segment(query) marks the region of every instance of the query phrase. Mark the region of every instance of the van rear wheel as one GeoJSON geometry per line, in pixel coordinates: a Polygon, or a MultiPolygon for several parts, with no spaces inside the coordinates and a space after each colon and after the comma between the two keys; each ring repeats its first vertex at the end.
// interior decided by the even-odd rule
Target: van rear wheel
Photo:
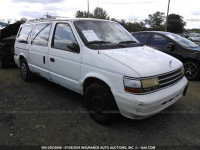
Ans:
{"type": "Polygon", "coordinates": [[[29,69],[27,61],[24,59],[21,61],[20,68],[20,70],[22,78],[24,81],[28,82],[33,80],[33,75],[31,71],[29,69]]]}
{"type": "Polygon", "coordinates": [[[116,118],[119,113],[118,109],[112,94],[110,90],[107,86],[102,83],[93,83],[87,87],[85,94],[85,101],[87,109],[92,119],[93,119],[97,122],[103,124],[107,124],[111,122],[112,120],[116,118]]]}

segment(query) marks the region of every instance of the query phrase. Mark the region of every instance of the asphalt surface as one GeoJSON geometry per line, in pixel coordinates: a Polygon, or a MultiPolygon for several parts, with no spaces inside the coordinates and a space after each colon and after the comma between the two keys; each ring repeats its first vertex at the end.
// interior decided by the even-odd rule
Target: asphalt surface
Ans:
{"type": "Polygon", "coordinates": [[[5,149],[18,148],[15,146],[22,146],[19,148],[26,149],[28,145],[31,148],[40,149],[40,146],[123,146],[136,146],[132,148],[143,149],[139,146],[155,146],[155,149],[182,149],[200,150],[200,81],[192,81],[190,84],[187,95],[179,100],[179,101],[167,109],[156,115],[147,119],[141,120],[132,120],[120,117],[111,125],[105,126],[98,124],[92,120],[86,112],[82,96],[48,81],[44,79],[39,78],[29,84],[23,81],[17,68],[4,69],[0,69],[0,149],[5,148],[5,149]]]}

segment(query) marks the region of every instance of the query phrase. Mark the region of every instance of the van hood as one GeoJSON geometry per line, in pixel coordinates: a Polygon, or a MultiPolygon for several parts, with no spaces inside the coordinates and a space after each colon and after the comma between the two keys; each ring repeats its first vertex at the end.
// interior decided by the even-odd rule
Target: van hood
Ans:
{"type": "Polygon", "coordinates": [[[136,72],[142,77],[154,76],[157,75],[169,72],[179,68],[183,66],[181,62],[175,58],[171,56],[154,49],[146,46],[142,46],[144,47],[136,47],[119,49],[111,50],[104,50],[98,51],[102,54],[114,60],[119,62],[125,66],[130,68],[136,72]]]}

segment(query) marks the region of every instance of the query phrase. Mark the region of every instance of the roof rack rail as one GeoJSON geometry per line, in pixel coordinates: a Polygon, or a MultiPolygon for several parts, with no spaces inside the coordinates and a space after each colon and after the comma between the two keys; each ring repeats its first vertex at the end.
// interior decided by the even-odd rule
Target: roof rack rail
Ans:
{"type": "Polygon", "coordinates": [[[69,18],[71,17],[61,16],[50,16],[50,18],[57,18],[55,19],[60,18],[69,18]]]}
{"type": "Polygon", "coordinates": [[[62,20],[67,20],[71,17],[57,16],[49,16],[46,18],[39,18],[28,20],[27,19],[26,23],[35,22],[49,21],[62,20]]]}

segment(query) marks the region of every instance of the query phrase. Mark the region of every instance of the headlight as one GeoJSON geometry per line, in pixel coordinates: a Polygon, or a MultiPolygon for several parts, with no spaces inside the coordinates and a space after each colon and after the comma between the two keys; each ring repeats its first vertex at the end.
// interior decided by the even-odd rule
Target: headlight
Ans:
{"type": "Polygon", "coordinates": [[[126,92],[137,93],[145,93],[153,91],[159,88],[159,83],[158,78],[152,78],[139,80],[135,80],[130,78],[126,78],[125,76],[124,81],[124,87],[126,92]]]}
{"type": "Polygon", "coordinates": [[[152,78],[148,79],[141,80],[142,82],[142,87],[144,88],[148,88],[158,86],[159,84],[158,78],[152,78]]]}
{"type": "Polygon", "coordinates": [[[133,93],[142,93],[142,88],[141,81],[139,80],[133,80],[128,78],[124,78],[124,85],[125,91],[133,93]]]}
{"type": "Polygon", "coordinates": [[[184,67],[181,67],[181,72],[183,76],[185,75],[185,71],[184,67]]]}

